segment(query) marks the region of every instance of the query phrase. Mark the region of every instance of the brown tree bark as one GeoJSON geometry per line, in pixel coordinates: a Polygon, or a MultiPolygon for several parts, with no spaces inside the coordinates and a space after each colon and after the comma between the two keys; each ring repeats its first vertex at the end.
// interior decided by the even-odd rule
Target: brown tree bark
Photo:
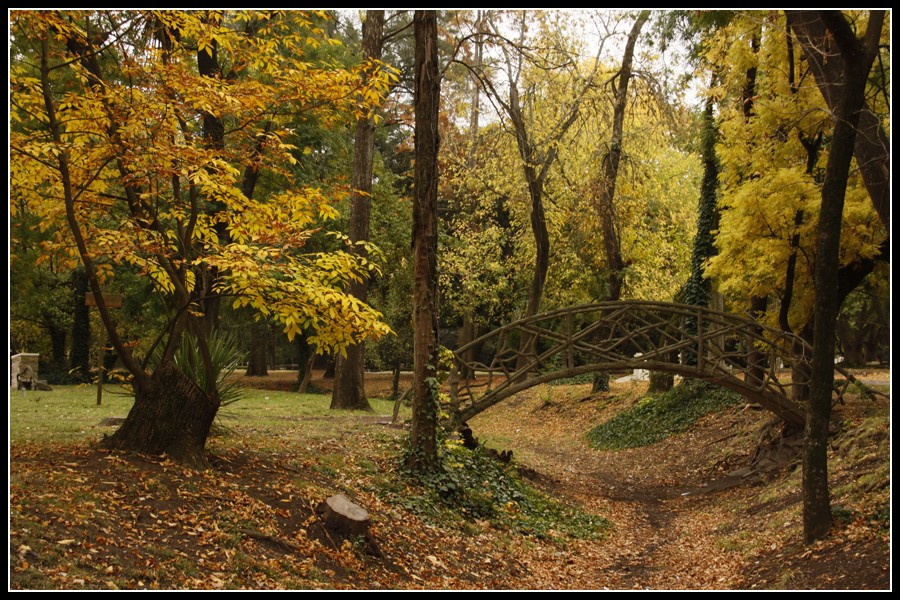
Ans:
{"type": "Polygon", "coordinates": [[[155,371],[147,386],[136,391],[134,404],[122,426],[112,435],[104,439],[103,444],[105,448],[155,454],[165,454],[181,464],[200,469],[208,466],[204,451],[205,443],[219,406],[218,400],[204,392],[170,362],[155,371]]]}
{"type": "Polygon", "coordinates": [[[613,112],[613,124],[608,151],[602,157],[600,179],[595,200],[595,208],[600,218],[606,261],[609,300],[616,301],[621,298],[625,265],[622,254],[619,234],[615,214],[614,198],[619,167],[623,151],[624,120],[627,106],[628,89],[631,80],[634,49],[638,37],[643,26],[649,18],[651,12],[646,10],[640,13],[629,32],[618,77],[613,112]]]}
{"type": "Polygon", "coordinates": [[[248,357],[248,366],[246,372],[246,376],[268,376],[267,363],[267,349],[268,327],[265,322],[251,322],[251,329],[250,351],[248,357]]]}
{"type": "MultiPolygon", "coordinates": [[[[373,118],[364,117],[357,120],[355,134],[354,157],[349,232],[351,241],[355,244],[369,240],[374,151],[374,136],[375,126],[373,118]]],[[[362,343],[349,346],[346,351],[346,356],[338,356],[336,360],[335,375],[330,409],[372,410],[365,393],[364,374],[365,361],[364,348],[362,343]]],[[[381,60],[385,14],[383,10],[368,10],[363,25],[362,51],[365,59],[381,60]]],[[[350,284],[349,293],[365,302],[369,284],[364,280],[350,284]]],[[[364,246],[356,245],[353,250],[357,255],[366,256],[364,246]]]]}
{"type": "MultiPolygon", "coordinates": [[[[748,350],[748,370],[745,377],[748,381],[762,385],[767,372],[766,354],[751,346],[748,350]]],[[[756,93],[756,82],[758,70],[755,65],[746,70],[745,81],[742,96],[742,111],[745,119],[749,120],[753,116],[756,93]]],[[[750,307],[749,312],[751,317],[758,321],[763,318],[768,308],[768,296],[755,296],[750,298],[750,307]]],[[[753,35],[750,42],[751,50],[754,55],[758,54],[760,49],[760,34],[757,30],[753,35]]],[[[761,335],[761,328],[756,333],[761,335]]]]}
{"type": "MultiPolygon", "coordinates": [[[[790,240],[790,252],[786,266],[784,291],[779,309],[779,325],[783,331],[793,332],[789,319],[789,312],[793,300],[797,263],[800,253],[800,236],[799,229],[806,217],[806,211],[802,207],[795,212],[794,225],[797,231],[790,240]]],[[[809,363],[795,359],[791,364],[791,380],[794,385],[791,389],[791,399],[798,404],[806,403],[809,398],[809,384],[810,376],[809,363]]],[[[805,173],[812,177],[819,159],[824,138],[823,132],[820,130],[817,135],[807,135],[802,131],[798,131],[798,137],[807,154],[805,173]]],[[[787,25],[786,38],[789,89],[792,95],[798,94],[799,88],[796,79],[795,57],[793,37],[789,24],[787,25]]],[[[808,325],[796,334],[807,342],[812,342],[812,328],[808,325]]],[[[794,343],[794,352],[800,354],[802,342],[798,341],[794,343]]]]}
{"type": "MultiPolygon", "coordinates": [[[[747,358],[748,362],[748,368],[745,378],[748,382],[762,385],[765,380],[767,368],[767,354],[752,345],[748,350],[747,358]]],[[[768,297],[764,296],[755,296],[750,298],[750,308],[749,313],[751,317],[757,321],[761,321],[766,313],[768,306],[768,297]]],[[[762,330],[760,327],[756,332],[757,336],[761,336],[762,330]]]]}
{"type": "Polygon", "coordinates": [[[808,544],[827,535],[832,525],[828,479],[827,444],[832,402],[836,324],[838,312],[839,258],[842,215],[850,167],[856,147],[857,129],[865,104],[865,92],[869,73],[878,49],[885,11],[871,11],[864,40],[858,39],[841,13],[828,11],[808,12],[788,11],[788,21],[800,39],[808,58],[820,52],[831,53],[829,59],[841,65],[835,80],[829,80],[835,117],[835,125],[824,179],[816,248],[814,333],[809,406],[804,434],[803,475],[804,537],[808,544]]]}
{"type": "MultiPolygon", "coordinates": [[[[201,279],[202,291],[200,298],[204,317],[205,336],[210,336],[218,324],[219,314],[221,306],[221,295],[216,291],[219,274],[217,266],[204,271],[201,279]]],[[[225,149],[225,126],[221,119],[213,113],[205,111],[202,114],[202,135],[206,146],[211,149],[220,152],[225,149]]],[[[217,41],[213,38],[207,48],[197,52],[197,63],[198,71],[202,76],[217,80],[222,79],[222,72],[219,62],[217,41]]],[[[230,236],[227,226],[221,222],[216,222],[214,227],[220,244],[229,242],[230,236]]],[[[214,214],[225,209],[222,203],[213,201],[208,208],[209,212],[214,214]]],[[[210,15],[210,19],[216,18],[210,15]]]]}
{"type": "Polygon", "coordinates": [[[46,323],[47,331],[51,340],[51,345],[50,368],[55,374],[60,373],[65,371],[66,360],[67,332],[66,328],[59,327],[52,323],[46,323]]]}
{"type": "Polygon", "coordinates": [[[87,277],[83,269],[79,268],[72,272],[71,278],[73,293],[73,319],[69,359],[69,369],[72,377],[79,381],[85,381],[89,380],[90,362],[90,348],[91,334],[89,309],[85,303],[85,293],[89,290],[87,277]]]}
{"type": "MultiPolygon", "coordinates": [[[[601,171],[595,199],[595,209],[600,217],[606,264],[606,273],[608,292],[608,300],[618,301],[621,297],[624,280],[625,261],[622,254],[614,201],[617,178],[623,150],[624,122],[627,105],[628,90],[632,75],[633,54],[637,39],[643,26],[649,18],[651,11],[645,10],[639,14],[632,27],[627,38],[616,88],[613,111],[613,123],[608,150],[601,159],[601,171]]],[[[592,392],[609,391],[609,373],[595,373],[593,381],[592,392]]]]}
{"type": "MultiPolygon", "coordinates": [[[[98,312],[110,343],[124,366],[133,377],[135,404],[122,426],[104,442],[108,447],[155,454],[167,453],[175,460],[191,466],[202,467],[206,465],[203,448],[219,404],[218,394],[213,383],[211,390],[198,392],[195,384],[175,367],[171,360],[181,334],[190,324],[195,335],[207,381],[215,381],[207,338],[200,323],[186,312],[181,310],[170,325],[159,366],[151,374],[137,358],[121,336],[102,293],[96,266],[87,246],[84,232],[75,212],[76,191],[71,174],[67,154],[63,152],[56,159],[66,211],[66,220],[85,270],[88,287],[94,295],[98,312]]],[[[106,134],[119,154],[115,163],[124,181],[130,181],[122,187],[129,211],[150,229],[157,225],[142,195],[143,191],[129,172],[123,157],[127,150],[118,144],[118,125],[107,99],[98,93],[105,88],[105,79],[98,58],[99,50],[88,41],[71,37],[65,42],[70,55],[84,67],[88,80],[110,117],[106,134]]],[[[58,145],[63,146],[57,114],[57,105],[52,88],[48,40],[42,40],[40,62],[41,85],[50,135],[58,145]]],[[[173,276],[172,281],[179,304],[185,307],[198,298],[186,288],[183,280],[173,276]]],[[[176,271],[165,254],[156,256],[162,266],[172,272],[176,271]]]]}
{"type": "Polygon", "coordinates": [[[415,46],[415,171],[413,221],[414,284],[413,303],[414,355],[414,387],[411,438],[411,452],[407,459],[407,466],[414,471],[427,472],[433,471],[438,467],[437,440],[438,386],[437,380],[438,346],[437,250],[438,128],[440,85],[437,46],[436,11],[416,11],[414,18],[415,46]]]}
{"type": "MultiPolygon", "coordinates": [[[[890,142],[879,118],[864,100],[858,120],[853,150],[862,177],[874,207],[886,229],[890,233],[890,142]]],[[[844,94],[845,73],[841,60],[834,60],[833,48],[822,42],[833,34],[826,21],[832,17],[823,18],[815,12],[787,11],[788,23],[798,38],[805,57],[820,90],[830,110],[836,112],[844,94]]]]}

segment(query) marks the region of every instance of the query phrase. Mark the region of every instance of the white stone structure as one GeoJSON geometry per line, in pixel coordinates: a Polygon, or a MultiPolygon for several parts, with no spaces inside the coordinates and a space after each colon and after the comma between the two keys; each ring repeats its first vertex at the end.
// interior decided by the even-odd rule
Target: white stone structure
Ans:
{"type": "Polygon", "coordinates": [[[39,354],[22,353],[11,357],[10,380],[10,388],[18,389],[18,375],[27,369],[30,370],[30,375],[34,381],[37,381],[38,375],[39,354]]]}

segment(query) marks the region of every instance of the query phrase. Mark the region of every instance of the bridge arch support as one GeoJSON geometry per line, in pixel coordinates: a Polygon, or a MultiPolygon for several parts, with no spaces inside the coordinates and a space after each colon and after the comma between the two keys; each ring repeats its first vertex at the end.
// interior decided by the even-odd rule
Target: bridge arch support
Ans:
{"type": "MultiPolygon", "coordinates": [[[[458,420],[463,422],[509,397],[539,384],[601,370],[644,369],[710,381],[737,392],[768,409],[790,424],[803,426],[806,409],[792,399],[793,388],[808,385],[808,380],[793,380],[785,374],[784,367],[793,364],[809,366],[812,350],[805,341],[791,334],[766,327],[751,319],[695,306],[659,302],[625,301],[577,306],[540,314],[505,325],[456,350],[451,369],[451,401],[458,420]],[[467,360],[474,350],[480,350],[481,358],[467,360]]],[[[843,389],[836,385],[836,391],[842,394],[851,378],[846,376],[843,389]]]]}

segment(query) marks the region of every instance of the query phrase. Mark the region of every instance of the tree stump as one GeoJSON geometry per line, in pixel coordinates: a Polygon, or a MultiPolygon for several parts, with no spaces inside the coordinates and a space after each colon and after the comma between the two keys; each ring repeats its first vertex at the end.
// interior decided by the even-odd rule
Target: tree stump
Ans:
{"type": "Polygon", "coordinates": [[[317,511],[327,531],[344,537],[355,536],[366,536],[370,521],[368,512],[341,493],[328,498],[318,506],[317,511]]]}

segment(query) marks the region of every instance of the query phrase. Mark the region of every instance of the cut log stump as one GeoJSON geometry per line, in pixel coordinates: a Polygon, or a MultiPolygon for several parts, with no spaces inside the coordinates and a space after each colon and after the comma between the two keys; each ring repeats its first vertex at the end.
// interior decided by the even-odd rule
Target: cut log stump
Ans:
{"type": "Polygon", "coordinates": [[[370,521],[368,512],[341,493],[328,498],[318,506],[318,512],[325,528],[331,533],[343,536],[365,536],[368,531],[370,521]]]}
{"type": "Polygon", "coordinates": [[[343,494],[337,494],[328,498],[317,507],[317,509],[322,525],[332,542],[352,538],[363,539],[365,543],[364,549],[367,554],[377,557],[383,557],[383,553],[369,528],[370,522],[369,514],[365,509],[354,503],[343,494]]]}

